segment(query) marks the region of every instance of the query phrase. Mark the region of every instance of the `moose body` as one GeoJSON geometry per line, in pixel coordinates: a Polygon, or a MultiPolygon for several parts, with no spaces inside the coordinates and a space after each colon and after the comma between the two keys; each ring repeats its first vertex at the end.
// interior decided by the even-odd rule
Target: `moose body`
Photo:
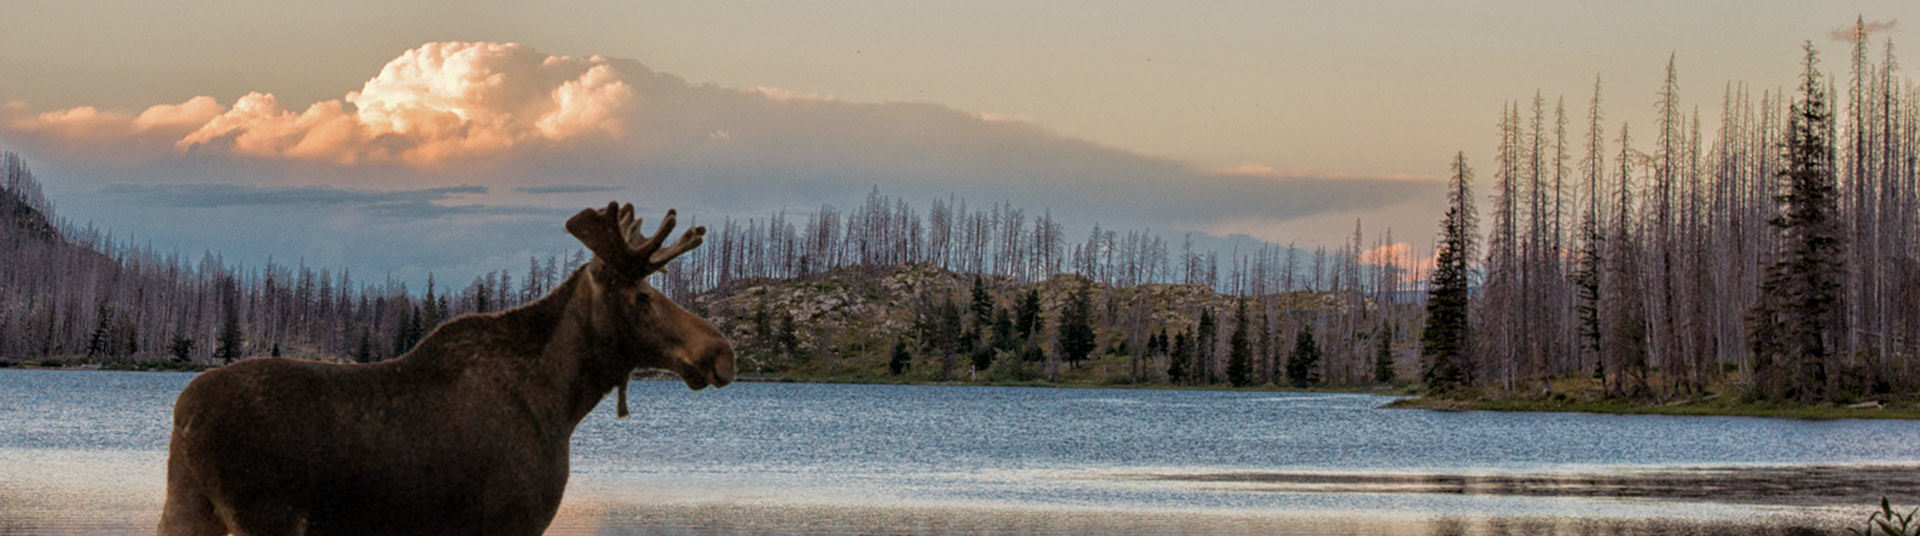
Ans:
{"type": "Polygon", "coordinates": [[[189,384],[176,402],[168,465],[168,497],[158,531],[163,535],[384,534],[539,534],[558,511],[568,475],[569,440],[577,425],[609,391],[619,389],[624,417],[626,380],[635,368],[664,368],[678,373],[691,389],[727,385],[733,377],[733,349],[712,325],[674,305],[645,283],[644,276],[697,244],[704,229],[694,228],[673,247],[659,252],[660,241],[672,227],[671,211],[659,232],[635,245],[630,205],[575,215],[566,227],[596,252],[596,258],[539,301],[504,313],[465,315],[437,328],[405,356],[379,364],[343,365],[274,358],[246,360],[202,374],[189,384]]]}

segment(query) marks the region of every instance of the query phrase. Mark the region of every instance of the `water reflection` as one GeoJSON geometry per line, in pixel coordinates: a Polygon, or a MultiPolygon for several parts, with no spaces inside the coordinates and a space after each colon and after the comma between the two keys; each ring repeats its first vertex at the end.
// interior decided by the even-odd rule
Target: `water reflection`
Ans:
{"type": "MultiPolygon", "coordinates": [[[[573,439],[573,476],[553,534],[1616,534],[1629,535],[1834,533],[1863,519],[1883,494],[1902,504],[1920,504],[1920,425],[1888,421],[1813,422],[1759,419],[1419,412],[1373,409],[1385,399],[1370,396],[1180,391],[752,384],[694,393],[677,383],[635,382],[635,419],[613,420],[610,404],[584,421],[573,439]]],[[[0,534],[150,534],[162,503],[167,429],[172,399],[192,376],[180,374],[0,370],[0,534]]]]}

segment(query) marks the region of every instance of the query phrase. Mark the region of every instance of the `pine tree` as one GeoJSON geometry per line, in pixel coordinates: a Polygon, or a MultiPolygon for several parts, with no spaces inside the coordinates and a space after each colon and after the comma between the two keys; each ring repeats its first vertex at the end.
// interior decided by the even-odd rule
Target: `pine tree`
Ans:
{"type": "Polygon", "coordinates": [[[1817,56],[1809,41],[1805,46],[1805,69],[1798,101],[1792,107],[1786,144],[1787,168],[1780,172],[1787,192],[1779,199],[1781,210],[1771,222],[1780,234],[1779,248],[1762,284],[1761,300],[1750,317],[1750,345],[1754,352],[1755,385],[1764,397],[1814,402],[1828,400],[1833,394],[1833,358],[1844,342],[1846,309],[1842,303],[1846,248],[1838,212],[1838,196],[1831,145],[1832,119],[1817,66],[1817,56]]]}
{"type": "Polygon", "coordinates": [[[1196,333],[1194,342],[1195,356],[1193,367],[1190,371],[1197,382],[1203,384],[1214,384],[1216,380],[1213,375],[1213,365],[1217,326],[1210,307],[1203,307],[1196,333]]]}
{"type": "Polygon", "coordinates": [[[995,307],[993,313],[992,330],[995,348],[1002,350],[1011,351],[1017,347],[1014,332],[1014,321],[1006,308],[995,307]]]}
{"type": "Polygon", "coordinates": [[[115,312],[110,302],[103,299],[97,306],[96,325],[89,336],[86,348],[86,354],[89,358],[109,353],[111,327],[113,324],[115,312]]]}
{"type": "Polygon", "coordinates": [[[1318,383],[1320,379],[1319,365],[1322,355],[1320,350],[1314,340],[1312,328],[1301,329],[1296,339],[1295,347],[1287,362],[1287,377],[1292,386],[1298,388],[1306,388],[1318,383]]]}
{"type": "Polygon", "coordinates": [[[1474,235],[1477,224],[1470,187],[1472,171],[1467,164],[1463,152],[1458,152],[1453,164],[1449,192],[1450,208],[1443,219],[1441,241],[1430,280],[1426,323],[1421,335],[1422,380],[1431,392],[1442,393],[1466,386],[1472,382],[1472,371],[1468,355],[1470,347],[1469,304],[1469,259],[1473,256],[1474,235]]]}
{"type": "Polygon", "coordinates": [[[176,334],[172,338],[169,345],[169,353],[174,356],[174,361],[182,363],[188,362],[196,342],[192,339],[180,334],[176,334]]]}
{"type": "Polygon", "coordinates": [[[217,340],[216,356],[226,363],[241,358],[243,339],[241,330],[237,283],[232,275],[225,275],[220,279],[220,290],[222,309],[222,324],[217,340]]]}
{"type": "Polygon", "coordinates": [[[799,355],[799,339],[794,317],[790,311],[782,311],[774,337],[775,350],[788,359],[792,359],[799,355]]]}
{"type": "Polygon", "coordinates": [[[973,279],[971,294],[971,310],[974,316],[975,325],[984,333],[984,327],[989,325],[992,319],[994,304],[980,276],[976,274],[973,279]]]}
{"type": "Polygon", "coordinates": [[[901,375],[908,369],[911,359],[907,344],[904,338],[896,339],[896,343],[893,348],[890,359],[888,364],[889,370],[893,375],[901,375]]]}
{"type": "Polygon", "coordinates": [[[1392,351],[1392,344],[1393,334],[1389,325],[1383,324],[1376,333],[1377,340],[1375,349],[1373,378],[1376,384],[1391,385],[1395,380],[1395,370],[1392,351]]]}
{"type": "Polygon", "coordinates": [[[1040,326],[1041,299],[1038,289],[1034,288],[1029,290],[1018,305],[1015,327],[1022,338],[1030,340],[1038,331],[1040,326]]]}
{"type": "Polygon", "coordinates": [[[1061,314],[1059,329],[1061,357],[1072,367],[1089,356],[1097,346],[1094,328],[1092,324],[1092,310],[1090,290],[1091,283],[1083,281],[1080,286],[1070,296],[1061,314]]]}
{"type": "Polygon", "coordinates": [[[1190,364],[1192,360],[1193,348],[1190,338],[1186,332],[1182,332],[1175,334],[1171,352],[1168,358],[1167,375],[1170,383],[1179,384],[1191,381],[1190,374],[1190,364]]]}
{"type": "Polygon", "coordinates": [[[1244,387],[1252,384],[1251,363],[1251,347],[1249,337],[1249,329],[1250,319],[1247,313],[1247,306],[1245,298],[1241,298],[1238,302],[1236,313],[1236,326],[1230,337],[1229,344],[1230,350],[1226,373],[1229,382],[1236,387],[1244,387]]]}
{"type": "Polygon", "coordinates": [[[372,337],[368,330],[364,327],[362,327],[357,345],[353,355],[355,362],[362,363],[371,363],[374,359],[372,337]]]}

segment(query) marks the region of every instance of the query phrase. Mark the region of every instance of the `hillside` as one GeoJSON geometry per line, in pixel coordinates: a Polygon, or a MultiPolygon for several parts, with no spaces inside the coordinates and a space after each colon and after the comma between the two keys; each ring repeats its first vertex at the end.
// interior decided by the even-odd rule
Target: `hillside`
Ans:
{"type": "MultiPolygon", "coordinates": [[[[995,314],[1011,314],[1025,294],[1038,292],[1041,330],[1003,345],[993,339],[992,328],[977,321],[970,302],[975,278],[924,263],[892,266],[874,274],[856,266],[800,280],[761,279],[740,281],[695,297],[688,308],[711,319],[741,350],[743,374],[779,378],[883,379],[895,376],[886,367],[896,342],[904,341],[913,358],[907,380],[983,379],[988,367],[975,367],[966,347],[993,347],[993,360],[1013,358],[1027,348],[1038,349],[1044,357],[1023,362],[1020,377],[1116,384],[1166,382],[1166,351],[1148,352],[1147,339],[1164,333],[1193,332],[1205,310],[1219,320],[1210,367],[1216,376],[1224,374],[1228,334],[1236,324],[1235,299],[1200,284],[1141,284],[1117,288],[1066,273],[1026,285],[1005,276],[979,276],[995,314]],[[1089,289],[1098,350],[1088,364],[1069,366],[1059,362],[1059,322],[1070,294],[1083,285],[1089,289]],[[951,299],[960,309],[960,337],[979,341],[952,352],[929,342],[925,324],[937,323],[942,304],[951,299]],[[1136,378],[1132,369],[1137,358],[1141,374],[1136,378]]],[[[1314,322],[1329,330],[1352,306],[1335,293],[1297,291],[1249,297],[1256,372],[1270,370],[1276,347],[1290,348],[1292,331],[1314,322]],[[1269,312],[1264,327],[1258,314],[1264,305],[1269,312]],[[1275,334],[1261,343],[1259,332],[1275,334]]],[[[1377,316],[1381,308],[1373,299],[1360,299],[1361,316],[1377,316]]],[[[1320,335],[1331,353],[1341,339],[1320,335]]],[[[1349,345],[1349,353],[1364,354],[1364,346],[1349,345]]]]}

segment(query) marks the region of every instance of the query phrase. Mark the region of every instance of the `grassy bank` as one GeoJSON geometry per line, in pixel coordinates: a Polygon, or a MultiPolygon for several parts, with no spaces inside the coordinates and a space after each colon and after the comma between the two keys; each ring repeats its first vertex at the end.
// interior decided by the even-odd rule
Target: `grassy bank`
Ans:
{"type": "Polygon", "coordinates": [[[1768,402],[1742,402],[1719,399],[1662,403],[1650,401],[1607,399],[1600,400],[1532,398],[1466,399],[1430,396],[1399,400],[1384,406],[1388,408],[1452,411],[1565,412],[1587,413],[1698,416],[1736,416],[1805,419],[1907,419],[1920,420],[1920,406],[1909,402],[1898,402],[1879,408],[1852,408],[1830,404],[1807,404],[1768,402]]]}
{"type": "Polygon", "coordinates": [[[1755,401],[1743,396],[1735,377],[1722,377],[1708,386],[1707,392],[1691,396],[1675,396],[1628,399],[1606,397],[1600,385],[1590,378],[1556,378],[1545,393],[1537,392],[1469,391],[1404,399],[1388,404],[1387,408],[1450,411],[1566,412],[1585,413],[1696,416],[1736,416],[1803,419],[1920,419],[1920,401],[1899,399],[1876,400],[1857,408],[1853,402],[1809,404],[1774,401],[1755,401]]]}

